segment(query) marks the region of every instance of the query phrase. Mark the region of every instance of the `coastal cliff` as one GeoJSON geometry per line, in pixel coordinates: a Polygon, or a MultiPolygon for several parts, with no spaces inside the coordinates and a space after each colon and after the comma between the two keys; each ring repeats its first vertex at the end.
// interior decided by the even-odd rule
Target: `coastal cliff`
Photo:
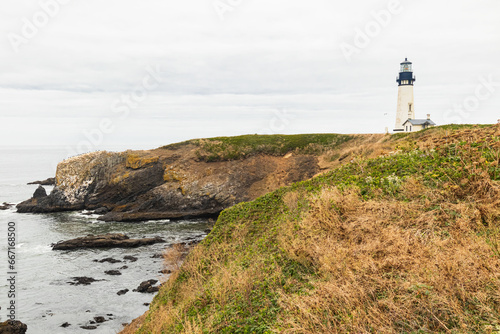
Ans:
{"type": "Polygon", "coordinates": [[[384,139],[383,135],[326,135],[262,136],[253,135],[236,137],[193,140],[146,151],[129,151],[117,153],[102,151],[85,154],[68,159],[58,164],[55,180],[56,184],[49,196],[39,195],[17,205],[18,212],[42,213],[75,210],[95,210],[102,215],[99,219],[107,221],[132,221],[217,215],[221,211],[238,203],[252,200],[278,188],[307,179],[340,163],[354,153],[348,148],[351,142],[376,143],[384,139]]]}

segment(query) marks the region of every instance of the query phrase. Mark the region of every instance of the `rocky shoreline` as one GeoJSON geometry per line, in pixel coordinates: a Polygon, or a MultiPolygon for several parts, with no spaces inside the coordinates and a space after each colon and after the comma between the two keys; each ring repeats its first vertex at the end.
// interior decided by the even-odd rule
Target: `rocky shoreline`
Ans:
{"type": "MultiPolygon", "coordinates": [[[[63,250],[68,251],[72,251],[80,249],[94,249],[117,248],[139,247],[158,242],[160,243],[165,242],[162,238],[157,237],[151,238],[131,239],[126,235],[118,233],[113,234],[93,235],[58,242],[53,245],[53,250],[58,251],[63,250]]],[[[94,259],[93,261],[99,263],[107,263],[110,265],[121,263],[125,263],[118,269],[103,269],[103,273],[109,278],[97,278],[84,276],[72,277],[65,283],[75,286],[97,284],[102,281],[106,281],[113,280],[113,276],[121,275],[121,271],[127,269],[140,259],[131,255],[126,255],[121,258],[113,258],[109,257],[100,259],[94,259]]],[[[207,236],[210,230],[205,230],[204,234],[197,235],[193,237],[186,237],[182,242],[168,245],[166,249],[171,249],[177,252],[178,256],[175,261],[182,259],[186,256],[191,248],[207,236]]],[[[143,280],[137,287],[130,287],[115,292],[119,296],[125,295],[131,291],[136,293],[151,294],[157,293],[161,287],[158,280],[152,278],[143,280]]],[[[89,330],[95,330],[103,323],[115,319],[115,315],[111,314],[101,315],[98,314],[93,316],[85,323],[73,324],[67,320],[59,326],[65,328],[73,326],[77,326],[82,329],[89,330]]],[[[158,273],[162,275],[170,275],[178,264],[165,260],[163,268],[158,273]]],[[[154,258],[165,258],[165,253],[154,253],[149,257],[154,258]]],[[[4,332],[17,334],[18,332],[4,332]]],[[[129,324],[121,324],[125,327],[129,324]]],[[[3,333],[0,328],[0,333],[3,333]]]]}

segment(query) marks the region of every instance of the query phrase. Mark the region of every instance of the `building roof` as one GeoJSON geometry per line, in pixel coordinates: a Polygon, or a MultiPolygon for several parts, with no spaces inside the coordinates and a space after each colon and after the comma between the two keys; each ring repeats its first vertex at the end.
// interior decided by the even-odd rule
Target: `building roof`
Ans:
{"type": "Polygon", "coordinates": [[[404,125],[408,122],[413,125],[436,125],[432,120],[428,119],[409,119],[402,124],[404,125]]]}

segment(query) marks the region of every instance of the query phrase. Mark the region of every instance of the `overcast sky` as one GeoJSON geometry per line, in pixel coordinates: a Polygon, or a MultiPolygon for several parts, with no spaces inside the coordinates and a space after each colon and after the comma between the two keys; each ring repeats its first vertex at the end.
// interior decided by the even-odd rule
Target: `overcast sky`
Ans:
{"type": "Polygon", "coordinates": [[[3,0],[0,16],[0,145],[65,145],[69,153],[101,149],[128,148],[150,148],[191,138],[260,133],[381,133],[394,127],[399,64],[406,57],[414,63],[415,83],[415,108],[418,119],[430,113],[435,123],[495,123],[500,116],[500,0],[417,1],[401,0],[368,1],[300,0],[47,0],[35,1],[3,0]]]}

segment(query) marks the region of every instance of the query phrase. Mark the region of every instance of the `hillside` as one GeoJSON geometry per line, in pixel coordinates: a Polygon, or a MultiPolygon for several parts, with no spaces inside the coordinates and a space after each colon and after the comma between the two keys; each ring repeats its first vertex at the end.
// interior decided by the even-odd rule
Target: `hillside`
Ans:
{"type": "MultiPolygon", "coordinates": [[[[283,187],[249,202],[238,204],[222,212],[209,236],[191,251],[180,269],[174,272],[155,298],[147,314],[125,330],[124,333],[230,333],[489,333],[500,332],[500,129],[496,126],[448,126],[415,133],[380,138],[369,150],[375,150],[387,145],[398,150],[369,160],[363,154],[351,155],[350,162],[309,180],[283,187]]],[[[171,259],[176,250],[170,250],[167,255],[171,259]]]]}

